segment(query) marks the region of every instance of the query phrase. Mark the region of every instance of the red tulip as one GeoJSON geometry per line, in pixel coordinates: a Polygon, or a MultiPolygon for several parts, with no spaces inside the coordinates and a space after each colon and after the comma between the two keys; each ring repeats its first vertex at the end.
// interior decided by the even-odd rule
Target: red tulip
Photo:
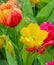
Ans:
{"type": "Polygon", "coordinates": [[[17,6],[14,2],[8,1],[7,3],[3,3],[0,7],[0,20],[3,25],[13,27],[17,26],[20,22],[22,18],[22,12],[17,6]]]}

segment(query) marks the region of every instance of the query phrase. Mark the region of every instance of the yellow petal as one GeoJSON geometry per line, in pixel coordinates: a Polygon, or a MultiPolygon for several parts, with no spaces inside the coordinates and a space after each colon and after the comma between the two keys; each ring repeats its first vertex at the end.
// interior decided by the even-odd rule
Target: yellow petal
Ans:
{"type": "Polygon", "coordinates": [[[31,35],[27,28],[22,28],[21,32],[22,36],[26,37],[30,37],[31,35]]]}
{"type": "Polygon", "coordinates": [[[21,37],[21,41],[26,45],[30,47],[34,47],[34,42],[32,38],[25,38],[21,37]]]}
{"type": "Polygon", "coordinates": [[[40,0],[31,0],[32,4],[36,4],[40,2],[40,0]]]}

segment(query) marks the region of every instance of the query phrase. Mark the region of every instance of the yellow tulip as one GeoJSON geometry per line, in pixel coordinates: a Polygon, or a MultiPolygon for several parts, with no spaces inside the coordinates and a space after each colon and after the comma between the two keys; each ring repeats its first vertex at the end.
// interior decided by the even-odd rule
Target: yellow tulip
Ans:
{"type": "Polygon", "coordinates": [[[44,41],[48,36],[48,32],[40,29],[40,27],[35,23],[31,23],[26,27],[22,28],[21,33],[21,39],[20,40],[26,45],[32,48],[35,47],[36,48],[40,48],[44,41]]]}

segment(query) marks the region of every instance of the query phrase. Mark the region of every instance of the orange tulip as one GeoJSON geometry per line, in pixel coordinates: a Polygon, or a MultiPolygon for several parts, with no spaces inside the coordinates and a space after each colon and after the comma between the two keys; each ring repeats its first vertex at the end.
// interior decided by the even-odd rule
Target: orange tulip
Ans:
{"type": "Polygon", "coordinates": [[[4,3],[0,5],[0,21],[3,25],[7,26],[14,27],[18,25],[22,18],[22,13],[20,9],[19,9],[15,3],[15,0],[11,1],[13,0],[10,0],[6,3],[4,3]]]}

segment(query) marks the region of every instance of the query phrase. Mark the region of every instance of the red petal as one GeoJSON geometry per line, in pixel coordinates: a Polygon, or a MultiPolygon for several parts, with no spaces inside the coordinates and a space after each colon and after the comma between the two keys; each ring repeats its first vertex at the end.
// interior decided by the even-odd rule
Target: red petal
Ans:
{"type": "Polygon", "coordinates": [[[36,48],[27,48],[25,49],[29,52],[35,52],[36,50],[36,48]]]}
{"type": "Polygon", "coordinates": [[[12,13],[11,11],[11,16],[10,16],[8,21],[7,22],[10,27],[14,27],[18,25],[20,22],[22,18],[22,14],[21,10],[17,8],[13,8],[12,13]]]}
{"type": "Polygon", "coordinates": [[[54,46],[54,41],[52,40],[48,42],[43,45],[43,47],[54,46]]]}
{"type": "Polygon", "coordinates": [[[43,48],[41,48],[38,52],[41,54],[43,54],[45,50],[44,46],[43,48]]]}
{"type": "Polygon", "coordinates": [[[44,44],[41,49],[38,50],[39,53],[42,54],[44,53],[46,47],[50,46],[54,46],[54,41],[50,40],[52,41],[48,41],[50,42],[44,44]]]}

